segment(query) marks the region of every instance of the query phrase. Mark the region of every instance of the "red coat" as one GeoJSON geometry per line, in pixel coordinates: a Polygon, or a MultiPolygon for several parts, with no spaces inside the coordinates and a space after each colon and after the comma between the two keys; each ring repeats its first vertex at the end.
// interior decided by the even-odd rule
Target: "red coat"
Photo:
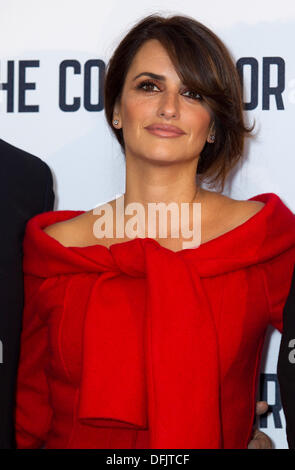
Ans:
{"type": "Polygon", "coordinates": [[[173,252],[150,238],[136,239],[112,245],[109,249],[101,245],[85,247],[64,247],[41,229],[59,221],[73,218],[84,211],[56,211],[34,216],[27,225],[24,243],[25,304],[17,386],[15,419],[17,446],[21,448],[100,448],[108,449],[121,448],[246,448],[250,438],[255,411],[256,389],[262,347],[267,326],[271,324],[282,331],[282,311],[290,286],[295,257],[295,216],[275,193],[264,193],[250,199],[265,202],[263,208],[240,226],[196,248],[173,252]]]}

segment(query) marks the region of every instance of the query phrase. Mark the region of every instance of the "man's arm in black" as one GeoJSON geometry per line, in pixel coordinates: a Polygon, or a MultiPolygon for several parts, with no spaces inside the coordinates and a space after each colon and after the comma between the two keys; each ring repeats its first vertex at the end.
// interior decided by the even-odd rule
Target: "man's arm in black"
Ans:
{"type": "Polygon", "coordinates": [[[289,448],[295,449],[295,268],[294,266],[292,281],[290,290],[283,312],[283,330],[280,348],[277,370],[282,403],[286,420],[286,429],[289,448]]]}
{"type": "Polygon", "coordinates": [[[15,404],[15,390],[19,353],[19,345],[22,321],[23,299],[22,243],[27,221],[38,213],[52,210],[54,202],[53,182],[51,172],[47,164],[39,158],[29,154],[5,142],[0,139],[0,206],[1,212],[0,249],[0,335],[2,350],[2,361],[0,365],[0,449],[14,447],[13,417],[15,404]]]}

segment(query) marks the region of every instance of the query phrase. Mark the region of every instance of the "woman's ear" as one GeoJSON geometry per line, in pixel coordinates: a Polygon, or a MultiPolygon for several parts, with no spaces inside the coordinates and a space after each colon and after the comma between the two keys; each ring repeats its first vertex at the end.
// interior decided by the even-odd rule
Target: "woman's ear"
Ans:
{"type": "Polygon", "coordinates": [[[207,138],[207,142],[210,143],[214,143],[215,141],[216,136],[215,125],[214,120],[211,124],[207,138]]]}
{"type": "Polygon", "coordinates": [[[117,100],[114,107],[113,114],[113,123],[114,127],[118,129],[122,127],[122,123],[120,111],[120,102],[117,100]]]}

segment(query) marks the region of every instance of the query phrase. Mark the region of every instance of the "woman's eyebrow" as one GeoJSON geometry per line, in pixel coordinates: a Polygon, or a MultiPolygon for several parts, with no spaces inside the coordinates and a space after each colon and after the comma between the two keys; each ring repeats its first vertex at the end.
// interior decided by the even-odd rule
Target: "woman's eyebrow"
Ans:
{"type": "Polygon", "coordinates": [[[132,81],[133,81],[140,77],[141,76],[145,75],[150,77],[156,80],[164,81],[166,80],[165,76],[156,74],[149,72],[143,72],[134,77],[132,81]]]}

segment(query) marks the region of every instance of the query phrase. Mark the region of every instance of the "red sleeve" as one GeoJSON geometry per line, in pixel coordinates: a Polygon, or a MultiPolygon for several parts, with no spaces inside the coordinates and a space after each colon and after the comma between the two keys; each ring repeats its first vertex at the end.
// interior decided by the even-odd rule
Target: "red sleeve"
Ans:
{"type": "Polygon", "coordinates": [[[16,444],[17,448],[39,448],[43,446],[50,427],[52,412],[49,402],[49,392],[46,374],[46,370],[48,363],[48,352],[47,329],[46,322],[42,321],[39,316],[36,305],[36,300],[38,299],[39,289],[44,280],[30,276],[25,276],[24,283],[24,305],[20,349],[20,356],[17,375],[16,394],[15,421],[15,430],[16,444]]]}
{"type": "Polygon", "coordinates": [[[269,305],[270,323],[281,332],[283,328],[283,310],[290,290],[295,260],[295,249],[293,248],[288,250],[264,264],[265,281],[266,285],[266,291],[268,298],[269,305]]]}

